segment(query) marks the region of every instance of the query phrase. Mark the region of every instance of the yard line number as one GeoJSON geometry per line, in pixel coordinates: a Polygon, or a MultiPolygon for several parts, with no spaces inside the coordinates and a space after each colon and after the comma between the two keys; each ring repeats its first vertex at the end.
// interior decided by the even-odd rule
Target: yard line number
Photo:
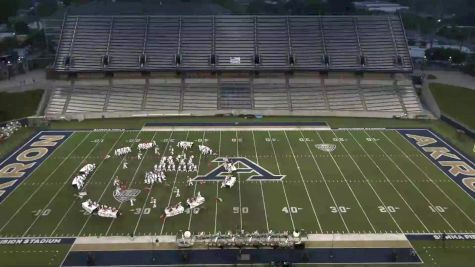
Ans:
{"type": "Polygon", "coordinates": [[[237,207],[233,207],[233,213],[240,213],[241,210],[241,213],[246,214],[250,211],[249,210],[248,207],[240,207],[242,208],[237,207]]]}
{"type": "Polygon", "coordinates": [[[31,212],[35,215],[33,216],[47,216],[51,213],[51,209],[40,209],[36,210],[34,210],[31,212]]]}
{"type": "Polygon", "coordinates": [[[285,214],[291,213],[295,214],[299,212],[299,211],[303,209],[304,208],[300,208],[292,206],[293,207],[284,207],[282,208],[282,212],[287,213],[285,214]]]}
{"type": "Polygon", "coordinates": [[[448,208],[447,207],[437,206],[430,205],[428,206],[431,211],[435,213],[437,212],[441,213],[445,212],[448,208]]]}
{"type": "Polygon", "coordinates": [[[340,206],[330,206],[330,209],[332,213],[345,213],[351,209],[350,207],[340,206]]]}
{"type": "Polygon", "coordinates": [[[391,206],[378,206],[379,211],[382,213],[395,213],[398,209],[399,211],[399,207],[391,206]]]}

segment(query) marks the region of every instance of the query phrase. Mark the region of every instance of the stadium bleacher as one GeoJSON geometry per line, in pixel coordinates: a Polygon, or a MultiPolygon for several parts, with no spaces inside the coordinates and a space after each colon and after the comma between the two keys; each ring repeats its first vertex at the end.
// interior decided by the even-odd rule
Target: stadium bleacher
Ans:
{"type": "Polygon", "coordinates": [[[403,26],[400,18],[396,16],[182,16],[178,17],[146,16],[67,16],[63,22],[57,55],[53,69],[57,72],[79,72],[118,71],[136,72],[149,71],[187,71],[242,70],[285,71],[289,70],[332,71],[412,72],[412,67],[403,26]]]}
{"type": "Polygon", "coordinates": [[[404,115],[415,116],[423,111],[417,95],[410,81],[404,74],[412,71],[405,33],[400,17],[391,16],[66,16],[63,22],[55,62],[51,69],[52,73],[86,75],[87,79],[71,79],[69,87],[63,83],[52,89],[46,111],[47,115],[53,117],[69,116],[83,113],[92,116],[130,116],[139,114],[186,114],[211,115],[228,112],[285,115],[299,114],[310,115],[383,116],[387,117],[404,115]],[[381,76],[375,79],[367,79],[363,74],[371,72],[381,76]]]}

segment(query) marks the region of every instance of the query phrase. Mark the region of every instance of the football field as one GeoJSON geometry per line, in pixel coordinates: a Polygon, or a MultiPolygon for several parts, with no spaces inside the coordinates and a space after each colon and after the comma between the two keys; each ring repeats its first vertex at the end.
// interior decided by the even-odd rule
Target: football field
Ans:
{"type": "Polygon", "coordinates": [[[30,176],[15,188],[0,206],[0,237],[47,237],[173,235],[184,229],[196,232],[214,233],[240,230],[266,232],[271,231],[278,232],[300,228],[309,233],[475,233],[475,205],[470,195],[444,173],[397,130],[366,130],[338,129],[322,131],[280,130],[269,131],[255,130],[234,131],[214,129],[210,131],[149,131],[131,130],[109,131],[75,131],[44,160],[30,176]],[[146,151],[141,159],[137,159],[137,143],[156,141],[161,155],[169,155],[171,146],[177,154],[182,152],[177,143],[185,140],[194,142],[193,147],[185,152],[193,156],[199,172],[166,172],[167,182],[148,185],[144,183],[144,172],[151,171],[160,158],[153,149],[146,151]],[[238,161],[237,181],[232,188],[221,188],[220,176],[212,177],[212,170],[220,166],[219,157],[226,157],[238,161]],[[81,203],[89,198],[102,204],[118,208],[122,214],[118,219],[111,219],[88,215],[81,209],[81,203]],[[164,219],[162,215],[166,207],[181,202],[185,204],[187,198],[194,196],[199,192],[207,201],[199,208],[187,209],[183,214],[164,219]],[[113,180],[117,175],[129,188],[141,190],[132,207],[128,201],[121,203],[114,196],[113,180]],[[79,200],[77,190],[71,186],[72,179],[86,163],[95,163],[97,167],[93,174],[87,178],[84,190],[88,195],[79,200]],[[132,146],[132,153],[124,157],[113,156],[113,151],[124,146],[132,146]],[[214,155],[201,155],[197,148],[200,143],[213,149],[214,155]],[[187,177],[197,177],[192,186],[187,185],[187,177]],[[157,199],[156,208],[151,203],[152,197],[157,199]],[[122,168],[125,160],[129,168],[122,168]],[[176,189],[180,190],[180,196],[176,197],[176,189]]]}

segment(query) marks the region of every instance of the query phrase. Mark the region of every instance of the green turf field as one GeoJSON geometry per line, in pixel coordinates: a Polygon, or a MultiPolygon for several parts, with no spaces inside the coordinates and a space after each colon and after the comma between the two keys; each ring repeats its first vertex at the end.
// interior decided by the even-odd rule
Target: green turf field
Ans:
{"type": "MultiPolygon", "coordinates": [[[[366,131],[264,131],[148,132],[136,131],[100,132],[78,131],[70,137],[25,181],[0,205],[0,232],[2,237],[47,236],[130,235],[169,235],[188,229],[194,232],[214,232],[241,229],[252,231],[303,229],[310,233],[376,233],[475,232],[473,200],[397,132],[392,130],[366,131]],[[147,191],[143,176],[158,160],[151,150],[141,160],[137,159],[134,143],[155,140],[163,153],[173,146],[177,152],[176,141],[189,140],[211,146],[219,156],[239,156],[248,158],[274,174],[286,175],[281,182],[249,182],[245,174],[240,174],[239,181],[232,189],[221,189],[217,182],[197,183],[190,187],[186,186],[186,178],[191,173],[168,173],[167,184],[157,184],[147,191]],[[81,210],[80,201],[75,195],[77,191],[70,186],[71,179],[86,162],[98,164],[98,168],[87,181],[86,190],[90,198],[104,204],[120,208],[124,216],[114,220],[85,215],[81,210]],[[166,206],[185,200],[198,191],[207,199],[205,205],[190,212],[161,221],[160,216],[166,206]],[[116,175],[127,183],[129,187],[142,190],[133,208],[127,203],[120,204],[114,199],[112,181],[116,175]],[[123,157],[112,157],[104,162],[104,157],[116,148],[131,145],[135,150],[127,157],[128,169],[122,169],[123,157]],[[334,152],[324,152],[314,146],[322,143],[334,143],[338,145],[334,152]],[[151,208],[150,197],[158,198],[158,208],[151,208]],[[181,197],[176,198],[173,191],[180,188],[181,197]]],[[[211,161],[217,156],[200,156],[195,146],[190,152],[195,155],[200,174],[205,174],[217,165],[211,161]]]]}

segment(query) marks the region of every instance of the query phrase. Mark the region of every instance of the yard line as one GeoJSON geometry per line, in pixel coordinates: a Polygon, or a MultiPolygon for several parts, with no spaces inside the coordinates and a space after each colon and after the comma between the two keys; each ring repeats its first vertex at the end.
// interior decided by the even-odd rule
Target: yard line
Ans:
{"type": "MultiPolygon", "coordinates": [[[[144,154],[142,158],[133,175],[132,179],[129,183],[129,185],[133,185],[132,184],[135,179],[140,168],[150,149],[147,149],[144,154]]],[[[105,234],[107,236],[113,224],[116,220],[117,219],[113,218],[109,225],[109,226],[105,234]]],[[[152,141],[154,141],[156,136],[157,132],[155,132],[152,138],[152,141]]],[[[119,211],[122,206],[123,202],[122,201],[119,205],[118,209],[119,211]]],[[[147,200],[151,191],[152,190],[150,190],[147,196],[147,200]]],[[[140,218],[143,212],[143,206],[141,211],[140,218]]],[[[144,205],[145,207],[146,202],[145,200],[144,205]]],[[[135,229],[134,231],[134,236],[135,234],[135,229]]]]}
{"type": "Polygon", "coordinates": [[[300,167],[294,153],[292,146],[290,142],[287,134],[285,130],[284,129],[284,133],[287,141],[291,150],[291,151],[293,157],[303,184],[309,201],[316,219],[320,232],[322,232],[322,228],[315,209],[313,204],[312,199],[310,195],[304,179],[300,169],[300,167]]]}
{"type": "MultiPolygon", "coordinates": [[[[76,202],[78,200],[74,199],[70,207],[67,212],[66,212],[58,223],[55,228],[51,234],[51,236],[54,234],[61,224],[64,219],[65,219],[71,208],[76,202]]],[[[118,138],[117,138],[115,142],[110,148],[106,154],[107,155],[111,152],[118,142],[124,133],[125,132],[124,130],[118,138]]],[[[83,191],[92,180],[94,176],[94,172],[91,177],[88,179],[83,187],[83,191]]],[[[103,159],[96,168],[95,172],[99,170],[99,169],[105,161],[105,159],[103,159]]]]}
{"type": "MultiPolygon", "coordinates": [[[[119,169],[123,162],[126,157],[127,156],[124,156],[119,163],[116,169],[112,175],[109,181],[97,201],[97,203],[99,203],[106,192],[109,186],[119,169]]],[[[77,235],[78,237],[81,236],[81,235],[90,219],[93,216],[88,216],[85,223],[83,225],[81,229],[77,235]]],[[[142,131],[140,129],[137,134],[133,141],[131,146],[135,143],[138,137],[142,131]]],[[[119,137],[118,141],[120,139],[119,137]]],[[[122,134],[124,133],[123,131],[122,134]]]]}
{"type": "MultiPolygon", "coordinates": [[[[171,188],[171,191],[169,199],[167,206],[168,208],[170,205],[173,194],[173,189],[175,186],[178,174],[178,170],[177,169],[175,176],[173,184],[171,188]]],[[[163,221],[162,226],[160,233],[160,235],[162,235],[166,221],[166,216],[163,221]]],[[[189,132],[188,130],[186,135],[185,140],[188,140],[189,132]]],[[[181,150],[184,151],[184,150],[185,149],[181,150]]]]}
{"type": "MultiPolygon", "coordinates": [[[[66,158],[61,161],[61,163],[57,165],[57,166],[43,181],[27,199],[23,203],[9,219],[0,229],[0,232],[7,226],[24,207],[31,199],[42,187],[53,175],[67,160],[83,143],[89,136],[92,132],[89,132],[76,147],[72,150],[71,151],[66,158]]],[[[61,143],[64,144],[64,143],[65,142],[61,143]]]]}
{"type": "MultiPolygon", "coordinates": [[[[360,167],[349,152],[344,144],[338,137],[333,130],[331,130],[332,134],[340,141],[337,141],[341,144],[345,151],[356,166],[359,171],[362,175],[380,202],[384,207],[386,210],[387,211],[388,210],[387,206],[381,198],[377,192],[374,188],[370,181],[361,169],[360,167]]],[[[387,213],[391,218],[398,228],[401,233],[403,233],[404,232],[393,216],[391,212],[387,212],[387,213]]]]}
{"type": "Polygon", "coordinates": [[[359,146],[365,153],[367,156],[384,176],[386,180],[396,192],[401,199],[403,200],[406,205],[411,211],[419,221],[423,225],[427,232],[429,232],[429,230],[426,225],[425,225],[421,219],[408,203],[405,199],[397,189],[391,181],[387,176],[386,173],[384,173],[379,165],[375,162],[373,158],[364,148],[359,142],[353,135],[350,130],[348,132],[356,142],[359,146]]]}
{"type": "MultiPolygon", "coordinates": [[[[369,223],[374,232],[376,233],[376,231],[368,216],[367,215],[360,202],[346,178],[346,177],[342,171],[338,164],[331,153],[332,152],[328,152],[328,153],[335,164],[340,173],[342,177],[345,181],[352,194],[356,201],[358,205],[362,211],[365,217],[369,223]]],[[[324,142],[318,131],[316,132],[321,141],[324,142]]]]}
{"type": "MultiPolygon", "coordinates": [[[[216,182],[216,194],[215,209],[215,213],[214,228],[214,232],[216,235],[217,221],[218,208],[219,190],[219,182],[216,182]]],[[[219,140],[218,153],[218,157],[222,156],[221,155],[221,147],[222,133],[223,132],[219,131],[219,140]]]]}
{"type": "MultiPolygon", "coordinates": [[[[433,206],[433,204],[431,202],[419,188],[415,184],[399,166],[386,152],[386,151],[382,149],[380,145],[376,142],[372,142],[377,145],[377,146],[393,164],[403,175],[412,185],[421,195],[429,204],[429,205],[433,206]]],[[[440,212],[436,210],[437,214],[451,227],[454,232],[456,231],[455,229],[440,212]]],[[[366,131],[362,131],[369,137],[371,137],[366,131]]]]}
{"type": "MultiPolygon", "coordinates": [[[[136,231],[138,227],[146,205],[148,201],[148,199],[152,191],[154,184],[152,184],[144,202],[143,206],[142,206],[140,214],[135,227],[134,228],[133,235],[135,236],[136,231]]],[[[171,131],[166,145],[164,148],[162,155],[164,156],[170,143],[170,140],[172,136],[173,132],[174,131],[171,131]]],[[[155,138],[155,133],[153,138],[155,138]]]]}
{"type": "MultiPolygon", "coordinates": [[[[461,211],[468,220],[473,224],[475,224],[473,220],[468,216],[462,208],[456,204],[456,202],[441,189],[438,184],[435,183],[426,172],[417,165],[401,148],[395,145],[394,143],[384,132],[380,131],[399,151],[403,153],[406,158],[420,171],[421,171],[428,180],[436,187],[437,187],[440,192],[449,199],[450,202],[461,211]]],[[[425,156],[421,151],[417,149],[417,151],[421,154],[425,156]]],[[[405,138],[403,138],[405,141],[409,143],[409,141],[405,138]]]]}
{"type": "MultiPolygon", "coordinates": [[[[87,159],[97,147],[100,143],[101,142],[96,142],[96,143],[93,147],[88,153],[87,155],[80,160],[78,165],[71,174],[66,180],[63,184],[56,192],[46,205],[41,209],[41,213],[42,212],[47,209],[59,194],[68,182],[77,172],[81,167],[83,161],[87,159]]],[[[42,216],[37,216],[34,220],[23,234],[22,237],[25,237],[26,235],[39,219],[42,216]]],[[[106,135],[107,137],[108,132],[107,132],[100,138],[103,139],[106,135]]]]}
{"type": "MultiPolygon", "coordinates": [[[[273,142],[271,135],[269,130],[268,132],[267,130],[270,141],[274,156],[277,166],[279,174],[280,175],[282,174],[280,169],[280,165],[278,161],[273,142]]],[[[289,201],[287,196],[285,186],[283,180],[280,180],[283,190],[286,201],[288,211],[291,211],[289,201]]],[[[292,224],[293,230],[297,229],[295,227],[295,226],[292,214],[292,212],[287,213],[289,214],[292,224]]]]}
{"type": "MultiPolygon", "coordinates": [[[[263,201],[264,212],[266,221],[266,224],[267,232],[269,232],[269,226],[267,214],[266,205],[263,189],[262,181],[259,181],[260,184],[261,194],[263,201]]],[[[256,160],[256,161],[259,166],[259,160],[257,152],[257,149],[255,141],[254,130],[252,130],[253,142],[255,152],[256,160]]]]}
{"type": "MultiPolygon", "coordinates": [[[[203,153],[200,153],[197,169],[196,175],[198,175],[200,169],[201,161],[203,153]]],[[[192,209],[190,207],[190,213],[188,226],[188,230],[190,230],[192,217],[193,213],[192,209]]],[[[193,197],[195,196],[198,182],[195,182],[194,188],[193,197]]],[[[206,131],[203,131],[203,133],[201,145],[205,144],[204,143],[204,140],[206,131]]]]}
{"type": "MultiPolygon", "coordinates": [[[[316,159],[314,154],[310,148],[301,130],[299,130],[300,134],[304,140],[305,145],[306,143],[307,148],[310,153],[317,168],[329,193],[335,206],[335,207],[339,207],[333,195],[322,171],[316,159]]],[[[337,211],[344,225],[347,232],[349,233],[349,229],[346,223],[340,210],[338,208],[337,211]]]]}
{"type": "MultiPolygon", "coordinates": [[[[242,232],[243,223],[242,220],[242,203],[241,198],[242,200],[241,191],[241,182],[240,175],[238,172],[238,183],[239,201],[239,206],[240,224],[240,228],[242,232]]],[[[239,132],[235,131],[236,141],[236,145],[237,155],[239,158],[239,142],[238,133],[239,132]]]]}

